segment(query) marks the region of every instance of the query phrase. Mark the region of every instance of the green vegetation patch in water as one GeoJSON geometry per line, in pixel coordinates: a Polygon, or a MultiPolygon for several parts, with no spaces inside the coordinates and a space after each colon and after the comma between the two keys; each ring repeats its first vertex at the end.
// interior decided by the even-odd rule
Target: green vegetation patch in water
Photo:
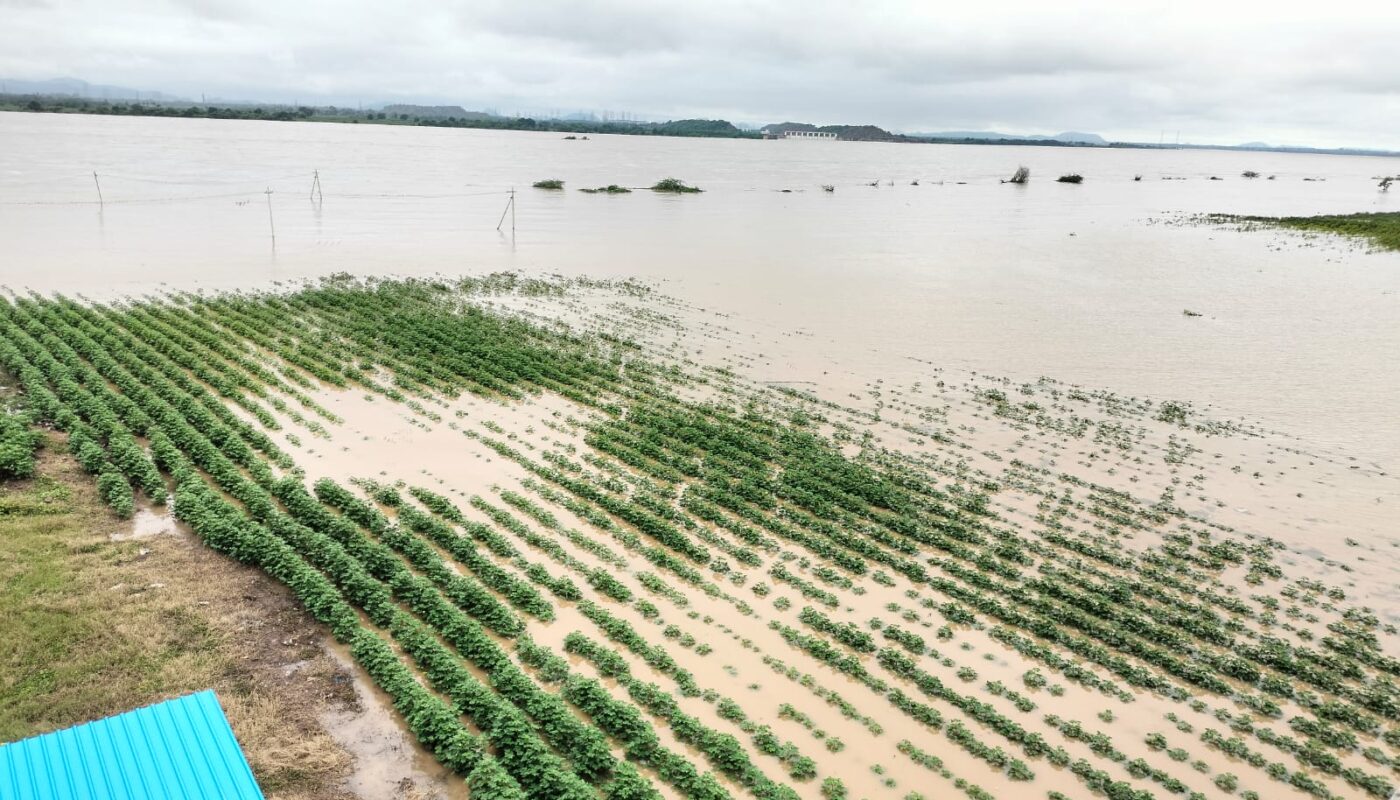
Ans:
{"type": "Polygon", "coordinates": [[[691,186],[680,180],[675,178],[666,178],[659,181],[651,187],[652,191],[671,193],[701,193],[703,190],[697,187],[691,186]]]}
{"type": "Polygon", "coordinates": [[[1400,250],[1400,212],[1360,213],[1345,215],[1329,215],[1282,217],[1252,216],[1218,214],[1209,216],[1210,221],[1222,223],[1254,223],[1310,232],[1335,234],[1368,239],[1378,247],[1387,250],[1400,250]]]}

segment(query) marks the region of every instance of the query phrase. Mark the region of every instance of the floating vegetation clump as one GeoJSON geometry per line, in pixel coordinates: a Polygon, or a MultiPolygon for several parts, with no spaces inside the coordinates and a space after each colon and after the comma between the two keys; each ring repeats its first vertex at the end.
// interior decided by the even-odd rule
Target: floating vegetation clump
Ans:
{"type": "Polygon", "coordinates": [[[651,190],[656,192],[671,193],[699,193],[703,191],[701,188],[691,186],[676,178],[665,178],[652,185],[651,190]]]}
{"type": "Polygon", "coordinates": [[[547,179],[538,181],[533,184],[533,188],[552,190],[563,190],[565,181],[557,179],[547,179]]]}
{"type": "Polygon", "coordinates": [[[629,193],[633,190],[629,188],[611,184],[603,187],[591,188],[582,188],[578,191],[591,194],[601,193],[610,194],[616,194],[629,193]]]}
{"type": "Polygon", "coordinates": [[[1023,165],[1018,167],[1011,177],[1004,182],[1015,184],[1025,184],[1029,182],[1030,176],[1030,169],[1023,165]]]}
{"type": "Polygon", "coordinates": [[[1062,175],[1056,179],[1059,183],[1078,184],[1082,183],[1084,179],[1082,175],[1075,173],[1062,175]]]}

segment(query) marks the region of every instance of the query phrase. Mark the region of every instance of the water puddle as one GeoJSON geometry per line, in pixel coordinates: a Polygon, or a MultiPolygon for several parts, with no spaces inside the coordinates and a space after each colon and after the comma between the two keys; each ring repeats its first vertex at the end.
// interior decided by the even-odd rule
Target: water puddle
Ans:
{"type": "Polygon", "coordinates": [[[321,724],[333,739],[356,759],[343,788],[365,800],[393,797],[417,800],[467,800],[466,782],[442,766],[429,754],[416,745],[384,694],[367,682],[362,671],[338,646],[327,644],[327,650],[352,678],[359,710],[331,710],[321,716],[321,724]]]}
{"type": "Polygon", "coordinates": [[[169,507],[161,507],[157,510],[145,509],[137,510],[131,521],[130,531],[118,532],[108,535],[110,541],[122,541],[141,540],[163,535],[175,535],[179,533],[178,523],[169,507]]]}

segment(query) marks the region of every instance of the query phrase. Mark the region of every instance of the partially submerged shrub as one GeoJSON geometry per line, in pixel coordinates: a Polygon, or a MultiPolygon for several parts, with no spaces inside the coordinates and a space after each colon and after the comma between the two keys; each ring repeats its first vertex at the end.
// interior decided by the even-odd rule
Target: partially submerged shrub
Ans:
{"type": "Polygon", "coordinates": [[[1242,177],[1249,179],[1254,179],[1260,177],[1260,173],[1256,171],[1251,170],[1247,170],[1242,173],[1242,177]]]}
{"type": "Polygon", "coordinates": [[[584,188],[579,191],[592,194],[597,193],[617,194],[622,193],[630,193],[631,189],[613,184],[607,186],[595,188],[584,188]]]}
{"type": "Polygon", "coordinates": [[[533,184],[533,188],[553,190],[563,190],[565,181],[557,179],[547,179],[538,181],[533,184]]]}
{"type": "Polygon", "coordinates": [[[1082,175],[1075,173],[1063,175],[1057,178],[1057,182],[1073,184],[1080,184],[1084,180],[1082,175]]]}
{"type": "Polygon", "coordinates": [[[700,188],[691,186],[678,179],[672,178],[666,178],[659,181],[651,187],[651,191],[674,193],[698,193],[702,191],[700,188]]]}
{"type": "Polygon", "coordinates": [[[1015,184],[1024,184],[1028,183],[1030,176],[1030,172],[1028,167],[1023,165],[1018,167],[1011,178],[1005,182],[1015,184]]]}

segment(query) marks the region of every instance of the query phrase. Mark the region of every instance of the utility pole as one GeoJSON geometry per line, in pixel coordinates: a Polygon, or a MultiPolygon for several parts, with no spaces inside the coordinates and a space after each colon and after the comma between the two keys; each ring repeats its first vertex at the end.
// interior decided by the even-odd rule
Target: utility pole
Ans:
{"type": "Polygon", "coordinates": [[[516,226],[515,213],[515,190],[513,186],[509,192],[509,198],[506,207],[498,224],[497,229],[499,231],[503,225],[507,213],[509,213],[512,221],[512,239],[514,239],[516,226]]]}
{"type": "Polygon", "coordinates": [[[272,244],[275,249],[275,226],[274,224],[271,199],[273,192],[268,186],[265,191],[269,216],[269,222],[272,244]]]}

